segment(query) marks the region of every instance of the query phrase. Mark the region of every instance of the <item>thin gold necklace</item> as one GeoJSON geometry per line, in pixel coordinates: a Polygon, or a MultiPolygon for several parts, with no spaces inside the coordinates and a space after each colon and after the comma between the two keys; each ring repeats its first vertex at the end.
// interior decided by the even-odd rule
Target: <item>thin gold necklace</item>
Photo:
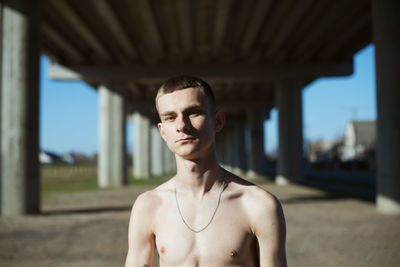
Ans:
{"type": "Polygon", "coordinates": [[[176,183],[174,183],[174,190],[176,203],[179,214],[183,222],[189,230],[195,233],[199,233],[205,230],[211,223],[213,219],[214,218],[220,204],[221,197],[224,190],[225,184],[225,170],[224,172],[224,176],[218,200],[216,207],[208,223],[202,228],[198,230],[193,229],[186,221],[183,216],[179,205],[176,188],[176,183]]]}

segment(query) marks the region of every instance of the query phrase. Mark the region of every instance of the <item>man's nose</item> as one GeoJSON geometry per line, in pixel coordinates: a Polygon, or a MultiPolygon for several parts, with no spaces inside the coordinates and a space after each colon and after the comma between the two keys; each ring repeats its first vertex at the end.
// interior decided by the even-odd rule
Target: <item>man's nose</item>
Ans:
{"type": "Polygon", "coordinates": [[[188,117],[183,115],[184,116],[178,116],[177,121],[177,131],[179,132],[184,131],[190,128],[190,121],[188,117]]]}

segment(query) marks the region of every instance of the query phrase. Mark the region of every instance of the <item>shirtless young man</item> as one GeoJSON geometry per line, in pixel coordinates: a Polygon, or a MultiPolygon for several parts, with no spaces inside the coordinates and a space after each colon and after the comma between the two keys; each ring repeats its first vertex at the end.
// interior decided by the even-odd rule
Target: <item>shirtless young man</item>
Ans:
{"type": "Polygon", "coordinates": [[[214,97],[208,84],[197,78],[186,76],[170,78],[159,89],[156,99],[156,105],[161,121],[158,126],[162,137],[176,157],[177,174],[168,181],[154,189],[140,195],[133,206],[129,226],[129,248],[125,267],[136,267],[153,266],[154,249],[158,250],[160,267],[198,266],[209,267],[242,266],[250,267],[255,266],[286,266],[285,243],[285,220],[280,203],[274,196],[253,184],[238,177],[219,166],[216,159],[215,136],[223,127],[225,118],[223,112],[216,108],[214,97]]]}

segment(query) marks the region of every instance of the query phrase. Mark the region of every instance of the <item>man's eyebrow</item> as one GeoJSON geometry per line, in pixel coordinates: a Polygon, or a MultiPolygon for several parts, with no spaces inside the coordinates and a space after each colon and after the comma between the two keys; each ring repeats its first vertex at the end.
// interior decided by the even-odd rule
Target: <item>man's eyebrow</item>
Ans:
{"type": "Polygon", "coordinates": [[[171,111],[166,111],[162,113],[161,112],[160,116],[166,116],[175,114],[175,112],[171,111]]]}
{"type": "MultiPolygon", "coordinates": [[[[190,111],[197,110],[202,110],[200,111],[204,110],[202,106],[200,105],[194,104],[196,105],[192,105],[187,107],[183,110],[183,113],[190,111]]],[[[160,116],[165,116],[177,114],[176,113],[175,111],[166,111],[162,113],[161,112],[160,116]]]]}
{"type": "Polygon", "coordinates": [[[204,110],[202,106],[200,105],[194,104],[196,105],[192,105],[187,107],[183,110],[183,112],[194,111],[192,110],[198,111],[202,111],[204,110]]]}

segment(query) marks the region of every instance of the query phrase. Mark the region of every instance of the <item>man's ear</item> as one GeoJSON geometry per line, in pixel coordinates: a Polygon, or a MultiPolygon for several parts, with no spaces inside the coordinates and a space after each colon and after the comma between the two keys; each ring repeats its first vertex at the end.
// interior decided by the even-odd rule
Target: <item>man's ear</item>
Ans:
{"type": "Polygon", "coordinates": [[[215,113],[215,126],[214,124],[215,130],[216,132],[220,132],[223,128],[225,123],[225,114],[221,109],[217,109],[217,111],[215,113]]]}
{"type": "Polygon", "coordinates": [[[161,136],[162,137],[164,141],[166,141],[165,137],[165,133],[164,132],[162,123],[158,123],[157,126],[161,136]]]}

